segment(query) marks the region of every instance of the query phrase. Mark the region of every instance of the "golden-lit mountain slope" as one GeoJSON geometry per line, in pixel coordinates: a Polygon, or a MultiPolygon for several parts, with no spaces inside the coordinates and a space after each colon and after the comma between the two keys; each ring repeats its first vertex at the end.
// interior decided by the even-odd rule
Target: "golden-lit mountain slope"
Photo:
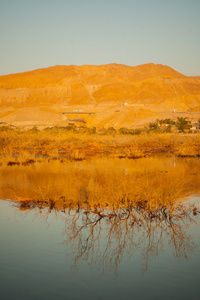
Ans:
{"type": "Polygon", "coordinates": [[[77,66],[56,66],[23,73],[0,76],[0,105],[1,109],[0,118],[0,122],[17,125],[28,125],[35,124],[40,125],[66,124],[67,120],[83,118],[88,126],[112,126],[119,127],[123,126],[132,127],[143,124],[148,121],[157,118],[170,114],[183,113],[200,112],[200,77],[188,77],[181,74],[167,66],[157,65],[151,63],[133,67],[115,64],[96,66],[91,65],[77,66]],[[84,114],[86,112],[95,112],[92,115],[84,114]],[[73,112],[73,116],[67,112],[73,112]]]}

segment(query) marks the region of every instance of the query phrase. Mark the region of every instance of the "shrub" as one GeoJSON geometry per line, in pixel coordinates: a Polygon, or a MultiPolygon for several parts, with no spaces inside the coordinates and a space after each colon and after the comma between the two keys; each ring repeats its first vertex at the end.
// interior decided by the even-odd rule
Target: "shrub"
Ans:
{"type": "Polygon", "coordinates": [[[33,126],[30,130],[31,132],[36,133],[40,130],[36,127],[38,126],[33,126]]]}
{"type": "Polygon", "coordinates": [[[128,134],[129,133],[129,129],[128,129],[124,127],[122,128],[121,128],[117,131],[121,134],[128,134]]]}
{"type": "Polygon", "coordinates": [[[184,132],[184,126],[188,125],[188,121],[185,119],[187,118],[179,117],[178,116],[176,124],[178,129],[183,132],[184,132]]]}

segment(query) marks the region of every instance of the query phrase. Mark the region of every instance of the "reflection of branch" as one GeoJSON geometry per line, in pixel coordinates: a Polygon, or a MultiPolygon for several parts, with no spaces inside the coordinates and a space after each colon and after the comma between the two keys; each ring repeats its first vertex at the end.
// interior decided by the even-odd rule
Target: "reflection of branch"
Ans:
{"type": "MultiPolygon", "coordinates": [[[[192,220],[190,214],[186,212],[186,207],[174,209],[172,216],[166,209],[161,209],[153,213],[149,212],[145,214],[143,210],[139,216],[139,208],[135,211],[130,209],[116,212],[104,211],[105,212],[87,211],[86,217],[82,219],[82,224],[79,225],[74,223],[74,232],[69,236],[68,217],[66,220],[66,232],[68,236],[66,243],[71,243],[75,257],[74,262],[76,266],[82,261],[86,261],[91,268],[95,265],[104,270],[106,268],[114,268],[116,273],[125,251],[129,255],[133,255],[135,249],[142,248],[142,257],[144,258],[146,267],[145,268],[147,271],[151,257],[158,255],[159,251],[162,251],[165,239],[169,240],[170,244],[175,251],[176,257],[187,259],[187,253],[193,250],[194,245],[191,241],[191,237],[187,235],[185,230],[192,220]]],[[[85,212],[78,212],[84,216],[85,212]]]]}
{"type": "Polygon", "coordinates": [[[189,252],[193,250],[195,244],[191,241],[191,237],[187,233],[187,229],[194,220],[194,216],[198,214],[198,210],[187,205],[172,205],[167,207],[163,205],[156,208],[148,209],[145,203],[138,202],[136,206],[124,203],[120,209],[112,209],[107,208],[103,209],[99,207],[83,209],[79,206],[77,210],[68,208],[58,209],[55,204],[48,201],[43,208],[41,202],[35,202],[32,206],[27,200],[19,204],[20,208],[28,211],[38,207],[39,215],[46,219],[51,211],[56,213],[62,212],[65,222],[65,227],[66,245],[70,248],[73,255],[74,267],[77,268],[83,260],[92,268],[96,265],[100,270],[114,269],[117,274],[118,267],[124,255],[132,256],[136,249],[141,249],[141,255],[145,262],[145,270],[147,270],[152,257],[156,257],[164,247],[164,242],[168,242],[174,250],[175,257],[187,259],[189,252]]]}

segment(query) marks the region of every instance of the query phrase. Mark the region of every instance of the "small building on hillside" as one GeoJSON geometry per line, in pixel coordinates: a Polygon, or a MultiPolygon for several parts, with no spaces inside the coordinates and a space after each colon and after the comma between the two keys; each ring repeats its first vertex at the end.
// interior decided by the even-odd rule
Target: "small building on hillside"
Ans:
{"type": "Polygon", "coordinates": [[[200,124],[197,122],[191,122],[191,126],[190,130],[195,133],[199,132],[200,128],[200,124]]]}

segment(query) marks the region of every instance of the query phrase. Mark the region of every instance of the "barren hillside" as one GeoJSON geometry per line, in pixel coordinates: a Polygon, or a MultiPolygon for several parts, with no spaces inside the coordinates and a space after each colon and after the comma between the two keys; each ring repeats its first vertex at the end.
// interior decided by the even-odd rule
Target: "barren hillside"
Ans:
{"type": "Polygon", "coordinates": [[[108,127],[112,126],[117,127],[137,127],[158,118],[184,116],[191,118],[199,118],[200,106],[200,77],[188,77],[181,74],[167,66],[157,65],[151,63],[134,67],[115,64],[96,66],[91,65],[77,66],[56,66],[23,73],[0,76],[0,122],[20,126],[28,126],[37,125],[39,126],[64,125],[70,122],[81,123],[85,126],[108,127]]]}

